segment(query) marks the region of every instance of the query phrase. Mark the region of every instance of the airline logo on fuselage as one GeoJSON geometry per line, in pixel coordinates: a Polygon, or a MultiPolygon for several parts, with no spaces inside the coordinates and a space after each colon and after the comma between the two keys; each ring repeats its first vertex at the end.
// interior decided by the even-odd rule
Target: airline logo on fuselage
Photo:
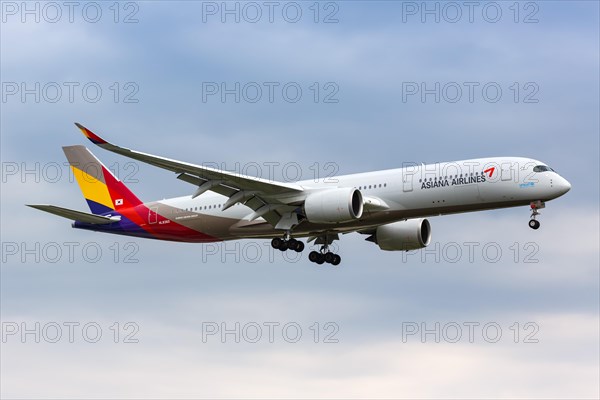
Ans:
{"type": "Polygon", "coordinates": [[[488,178],[492,178],[496,168],[495,167],[491,167],[478,174],[469,176],[461,177],[463,176],[457,177],[455,174],[454,178],[437,179],[431,180],[431,178],[425,180],[421,185],[421,189],[428,189],[440,187],[453,186],[466,185],[476,183],[481,183],[486,182],[486,174],[488,178]]]}
{"type": "Polygon", "coordinates": [[[422,182],[421,189],[428,189],[440,187],[466,185],[476,183],[481,183],[486,182],[485,176],[481,175],[474,176],[454,178],[450,180],[448,179],[442,179],[431,181],[422,182]]]}

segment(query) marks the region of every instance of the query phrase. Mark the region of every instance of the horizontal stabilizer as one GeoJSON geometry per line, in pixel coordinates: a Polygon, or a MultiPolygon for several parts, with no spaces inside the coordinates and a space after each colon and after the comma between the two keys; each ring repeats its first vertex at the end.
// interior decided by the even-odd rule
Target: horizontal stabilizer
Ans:
{"type": "Polygon", "coordinates": [[[120,220],[120,216],[110,216],[112,217],[98,215],[74,210],[69,209],[51,205],[27,205],[27,206],[60,216],[69,219],[76,221],[92,224],[107,224],[117,222],[120,220]]]}

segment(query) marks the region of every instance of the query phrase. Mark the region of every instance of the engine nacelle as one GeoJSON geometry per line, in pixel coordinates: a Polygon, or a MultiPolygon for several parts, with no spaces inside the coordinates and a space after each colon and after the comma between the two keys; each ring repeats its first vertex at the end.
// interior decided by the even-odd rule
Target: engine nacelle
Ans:
{"type": "Polygon", "coordinates": [[[374,240],[382,250],[395,251],[403,251],[419,249],[427,246],[431,240],[431,226],[427,219],[414,219],[412,220],[400,221],[384,225],[377,227],[376,232],[374,236],[374,240]]]}
{"type": "Polygon", "coordinates": [[[361,192],[354,188],[337,188],[335,189],[328,189],[310,194],[306,199],[304,205],[304,212],[309,222],[318,223],[337,223],[350,221],[361,218],[363,211],[363,198],[361,192]]]}

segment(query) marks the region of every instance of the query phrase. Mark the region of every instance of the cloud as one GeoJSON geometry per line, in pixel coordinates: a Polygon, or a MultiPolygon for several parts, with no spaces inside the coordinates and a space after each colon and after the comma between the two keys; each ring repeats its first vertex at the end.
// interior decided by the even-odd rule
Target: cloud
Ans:
{"type": "Polygon", "coordinates": [[[502,322],[505,337],[495,343],[488,343],[477,330],[472,344],[465,338],[455,344],[443,340],[436,344],[431,335],[424,343],[417,337],[402,341],[399,337],[372,342],[341,338],[339,343],[315,343],[310,339],[294,344],[285,342],[277,335],[274,343],[236,343],[231,341],[224,343],[213,337],[203,343],[200,331],[178,331],[169,326],[141,326],[139,344],[105,342],[50,345],[46,343],[5,345],[3,359],[12,366],[4,372],[3,396],[30,397],[54,395],[62,397],[80,397],[92,390],[97,397],[216,398],[245,397],[253,398],[288,397],[411,398],[552,397],[556,398],[595,397],[598,393],[598,367],[589,351],[597,347],[598,317],[565,314],[550,316],[539,315],[539,343],[524,343],[521,336],[515,344],[514,330],[502,322]],[[32,364],[14,363],[16,359],[36,360],[32,364]],[[54,368],[57,356],[61,358],[61,369],[54,368]],[[36,380],[36,385],[30,385],[31,379],[36,380]],[[23,380],[25,369],[28,379],[23,380]]]}

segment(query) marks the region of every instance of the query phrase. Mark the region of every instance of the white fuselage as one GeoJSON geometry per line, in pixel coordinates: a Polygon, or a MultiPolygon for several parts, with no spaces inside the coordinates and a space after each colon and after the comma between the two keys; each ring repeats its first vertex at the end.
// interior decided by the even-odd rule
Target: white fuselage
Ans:
{"type": "MultiPolygon", "coordinates": [[[[332,224],[315,224],[305,221],[294,228],[294,236],[308,236],[311,232],[324,229],[333,232],[353,231],[405,219],[525,205],[535,201],[547,201],[558,197],[570,190],[570,184],[558,174],[539,161],[533,159],[516,157],[496,157],[430,164],[410,165],[401,168],[333,177],[317,180],[307,180],[296,183],[306,189],[316,189],[344,187],[353,187],[360,190],[365,200],[365,210],[361,218],[348,222],[332,224]],[[535,172],[533,167],[545,167],[543,172],[535,172]]],[[[224,211],[220,210],[228,197],[212,193],[207,193],[194,199],[190,196],[177,197],[153,203],[155,210],[160,213],[162,206],[179,210],[176,215],[167,215],[172,221],[196,219],[198,227],[208,234],[213,230],[224,240],[246,237],[270,237],[277,231],[261,218],[251,222],[248,217],[253,211],[242,204],[238,204],[224,211]]]]}

